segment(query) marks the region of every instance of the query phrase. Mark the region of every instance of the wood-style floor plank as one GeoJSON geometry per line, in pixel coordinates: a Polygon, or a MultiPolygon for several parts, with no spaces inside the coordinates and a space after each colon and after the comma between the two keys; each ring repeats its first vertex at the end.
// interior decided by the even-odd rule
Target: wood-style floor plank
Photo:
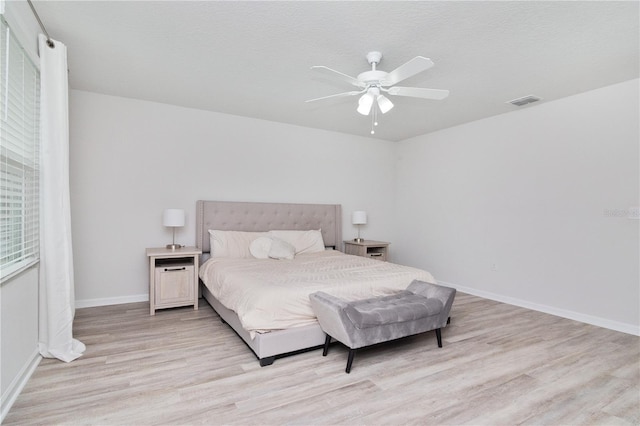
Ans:
{"type": "Polygon", "coordinates": [[[68,364],[48,358],[42,361],[5,419],[5,425],[53,424],[140,425],[254,424],[293,425],[325,424],[420,425],[530,425],[583,424],[640,425],[640,338],[621,333],[477,297],[458,292],[452,311],[453,322],[443,331],[443,348],[437,348],[435,333],[428,333],[358,351],[351,374],[344,374],[348,350],[339,344],[333,344],[326,358],[317,350],[278,360],[271,366],[261,368],[251,351],[203,300],[199,310],[180,308],[158,311],[155,316],[149,316],[147,303],[78,309],[73,335],[88,346],[84,356],[68,364]]]}

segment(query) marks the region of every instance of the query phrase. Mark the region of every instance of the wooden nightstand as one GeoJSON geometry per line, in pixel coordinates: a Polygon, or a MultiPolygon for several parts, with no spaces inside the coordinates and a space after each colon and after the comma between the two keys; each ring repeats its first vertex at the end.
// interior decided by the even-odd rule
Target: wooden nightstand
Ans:
{"type": "Polygon", "coordinates": [[[365,240],[361,242],[357,242],[352,240],[344,241],[345,247],[345,253],[348,254],[366,257],[383,261],[387,261],[388,255],[388,247],[390,243],[370,240],[365,240]]]}
{"type": "Polygon", "coordinates": [[[154,316],[156,309],[193,305],[194,310],[198,310],[198,280],[199,258],[201,250],[194,247],[185,247],[173,250],[165,248],[146,248],[146,254],[149,259],[149,290],[150,314],[154,316]]]}

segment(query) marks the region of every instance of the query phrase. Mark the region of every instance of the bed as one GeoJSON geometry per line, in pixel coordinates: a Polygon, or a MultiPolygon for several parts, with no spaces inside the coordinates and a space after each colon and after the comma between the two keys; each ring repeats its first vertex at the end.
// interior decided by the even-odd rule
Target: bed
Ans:
{"type": "Polygon", "coordinates": [[[308,297],[310,293],[321,289],[352,300],[391,293],[406,288],[414,278],[436,283],[432,276],[426,271],[341,253],[342,239],[341,205],[325,204],[297,204],[208,201],[201,200],[197,202],[196,225],[196,246],[203,251],[200,270],[202,295],[224,321],[230,326],[255,354],[262,366],[271,365],[276,358],[323,346],[325,337],[313,314],[308,297]],[[251,255],[242,255],[221,258],[217,256],[211,257],[211,235],[208,230],[216,230],[213,235],[246,235],[254,242],[264,234],[247,234],[270,231],[285,239],[290,234],[321,236],[322,245],[320,249],[296,251],[295,258],[283,260],[257,259],[251,255]],[[272,230],[285,230],[296,231],[284,235],[272,230]]]}

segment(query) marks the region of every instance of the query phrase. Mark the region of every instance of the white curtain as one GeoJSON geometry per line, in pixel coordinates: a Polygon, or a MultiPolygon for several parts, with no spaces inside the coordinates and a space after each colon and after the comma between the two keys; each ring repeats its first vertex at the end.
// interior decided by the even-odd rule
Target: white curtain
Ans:
{"type": "Polygon", "coordinates": [[[68,362],[80,357],[85,349],[85,345],[72,337],[72,326],[75,313],[73,263],[72,251],[69,182],[69,135],[68,112],[68,83],[66,45],[54,40],[55,47],[49,47],[45,36],[41,34],[39,40],[41,87],[40,131],[41,137],[40,174],[40,246],[39,331],[39,351],[44,357],[55,358],[68,362]]]}

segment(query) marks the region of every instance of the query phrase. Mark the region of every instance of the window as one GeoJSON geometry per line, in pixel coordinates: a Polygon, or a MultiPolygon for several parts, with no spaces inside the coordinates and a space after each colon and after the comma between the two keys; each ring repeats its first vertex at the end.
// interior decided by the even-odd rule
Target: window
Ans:
{"type": "Polygon", "coordinates": [[[1,51],[0,76],[1,84],[0,105],[0,279],[3,281],[38,261],[39,255],[39,72],[19,43],[2,16],[1,19],[1,51]]]}

